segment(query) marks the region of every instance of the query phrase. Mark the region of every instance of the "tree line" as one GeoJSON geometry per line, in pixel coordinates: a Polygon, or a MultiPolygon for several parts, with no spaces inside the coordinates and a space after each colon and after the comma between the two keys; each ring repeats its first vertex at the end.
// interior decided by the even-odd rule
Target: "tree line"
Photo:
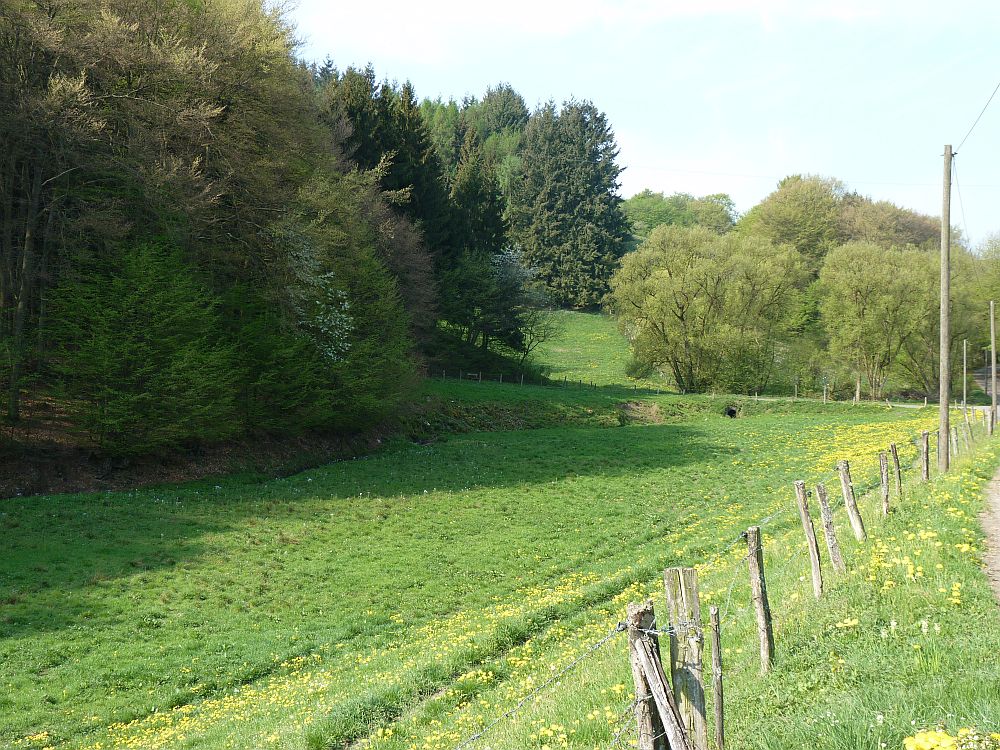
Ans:
{"type": "MultiPolygon", "coordinates": [[[[742,217],[736,217],[726,196],[667,196],[647,191],[625,201],[636,228],[646,233],[635,252],[624,257],[613,279],[608,304],[632,345],[634,374],[660,373],[684,392],[819,392],[826,386],[846,397],[881,399],[888,390],[909,396],[936,395],[938,383],[940,219],[850,192],[838,180],[797,174],[782,180],[774,191],[742,217]],[[709,213],[709,220],[698,218],[713,206],[727,212],[732,221],[718,220],[724,213],[709,213]]],[[[955,382],[960,382],[963,340],[968,340],[971,369],[982,365],[982,349],[988,345],[988,302],[1000,289],[1000,269],[995,251],[971,252],[958,230],[953,229],[951,345],[955,382]]]]}
{"type": "Polygon", "coordinates": [[[408,396],[426,364],[491,355],[516,368],[551,331],[545,305],[594,306],[601,300],[629,234],[617,186],[617,149],[607,118],[590,102],[546,103],[531,112],[520,95],[506,84],[459,102],[419,101],[411,84],[380,80],[372,67],[339,69],[331,62],[310,65],[297,58],[294,31],[279,8],[257,0],[235,3],[180,0],[67,0],[57,3],[21,0],[0,4],[0,341],[5,422],[16,424],[42,400],[60,403],[72,427],[102,454],[137,453],[260,432],[286,434],[316,429],[346,432],[368,429],[393,412],[408,396]]]}
{"type": "MultiPolygon", "coordinates": [[[[546,307],[612,310],[633,346],[632,375],[659,372],[683,391],[790,389],[823,381],[880,397],[888,383],[930,393],[936,388],[936,219],[849,192],[837,180],[793,175],[742,217],[728,196],[643,193],[622,200],[616,136],[605,114],[590,100],[547,101],[531,108],[511,85],[499,84],[461,100],[419,99],[412,85],[380,79],[375,69],[306,63],[297,57],[294,31],[280,9],[259,0],[232,3],[180,0],[20,0],[0,5],[0,346],[5,422],[16,425],[40,400],[60,405],[70,425],[101,454],[129,454],[253,434],[367,430],[398,410],[428,366],[525,368],[534,349],[554,332],[546,307]]],[[[994,266],[963,248],[957,235],[954,340],[982,344],[981,311],[994,266]]]]}

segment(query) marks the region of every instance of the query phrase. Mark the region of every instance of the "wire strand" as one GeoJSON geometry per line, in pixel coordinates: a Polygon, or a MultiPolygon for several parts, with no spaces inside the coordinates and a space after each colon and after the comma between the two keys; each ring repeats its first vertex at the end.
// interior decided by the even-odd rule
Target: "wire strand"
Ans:
{"type": "Polygon", "coordinates": [[[1000,83],[999,81],[986,103],[962,140],[956,150],[960,150],[977,125],[1000,88],[1000,83]]]}
{"type": "Polygon", "coordinates": [[[620,622],[606,635],[588,648],[547,680],[520,699],[514,706],[498,716],[483,728],[455,746],[455,750],[460,750],[476,741],[501,722],[512,716],[541,692],[560,679],[574,668],[582,661],[597,651],[607,643],[626,630],[625,623],[620,622]]]}

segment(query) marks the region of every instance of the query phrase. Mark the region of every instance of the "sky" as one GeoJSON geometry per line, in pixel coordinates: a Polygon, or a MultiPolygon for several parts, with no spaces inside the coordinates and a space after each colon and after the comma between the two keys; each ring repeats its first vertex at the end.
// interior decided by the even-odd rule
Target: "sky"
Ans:
{"type": "Polygon", "coordinates": [[[956,148],[951,221],[975,244],[1000,229],[1000,92],[959,150],[959,145],[1000,81],[1000,3],[995,0],[841,0],[835,3],[806,0],[571,0],[508,0],[498,3],[451,0],[371,0],[343,5],[332,0],[300,0],[288,10],[301,42],[300,55],[309,61],[330,57],[339,68],[372,63],[379,78],[412,82],[419,98],[481,96],[489,86],[505,81],[519,91],[532,108],[548,100],[589,99],[609,116],[620,148],[621,192],[626,197],[646,188],[667,193],[729,193],[742,213],[765,197],[783,176],[799,173],[837,177],[851,190],[935,216],[941,216],[944,143],[956,148]]]}

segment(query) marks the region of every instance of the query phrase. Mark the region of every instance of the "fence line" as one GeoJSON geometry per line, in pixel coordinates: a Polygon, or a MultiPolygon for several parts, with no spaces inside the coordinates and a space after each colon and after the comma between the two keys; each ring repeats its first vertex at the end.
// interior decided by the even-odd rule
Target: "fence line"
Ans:
{"type": "Polygon", "coordinates": [[[455,380],[463,382],[507,384],[513,386],[553,387],[558,388],[573,387],[595,389],[605,388],[646,394],[703,395],[722,400],[728,398],[758,401],[787,402],[791,403],[800,401],[821,403],[848,404],[858,406],[885,406],[889,408],[924,408],[938,405],[924,398],[924,403],[901,401],[892,402],[888,399],[855,401],[851,399],[837,400],[820,396],[785,395],[735,394],[721,394],[714,392],[694,394],[671,390],[666,383],[655,386],[620,383],[599,383],[581,378],[551,377],[544,375],[532,375],[521,370],[515,374],[491,373],[480,370],[471,371],[459,370],[457,377],[453,371],[435,369],[427,372],[427,378],[440,381],[455,380]]]}
{"type": "MultiPolygon", "coordinates": [[[[658,750],[664,746],[660,741],[671,736],[679,743],[677,749],[708,750],[707,740],[699,735],[697,744],[693,744],[686,728],[680,720],[674,690],[684,689],[675,681],[672,689],[668,676],[673,671],[662,668],[656,639],[663,636],[673,639],[684,637],[704,638],[704,628],[699,620],[678,619],[665,625],[658,625],[650,600],[646,605],[630,605],[630,609],[648,605],[648,625],[642,626],[620,622],[606,635],[592,644],[549,678],[520,698],[517,703],[455,746],[455,750],[464,750],[505,720],[511,718],[543,692],[623,632],[629,632],[630,649],[633,653],[633,672],[637,686],[637,696],[627,704],[615,722],[611,723],[612,733],[610,748],[628,747],[637,750],[658,750]],[[654,726],[664,727],[664,719],[669,726],[660,733],[642,732],[643,720],[647,726],[652,719],[654,726]],[[624,740],[639,727],[638,745],[624,740]],[[680,727],[682,739],[677,739],[675,724],[680,727]],[[648,684],[649,690],[639,690],[639,684],[648,684]],[[637,722],[628,721],[633,714],[637,722]],[[662,716],[662,710],[672,715],[662,716]]],[[[795,502],[769,514],[715,553],[702,567],[712,567],[739,543],[756,537],[760,540],[756,549],[762,554],[766,546],[760,533],[761,528],[792,512],[804,513],[803,521],[812,515],[807,506],[803,512],[795,502]]],[[[762,647],[762,672],[769,668],[774,646],[770,631],[770,616],[761,555],[760,581],[750,587],[764,597],[763,609],[769,622],[760,622],[762,647]],[[764,638],[770,639],[769,649],[765,649],[764,638]]],[[[734,589],[741,569],[756,553],[752,549],[723,569],[732,571],[722,612],[713,612],[713,622],[727,623],[734,589]]],[[[869,500],[875,488],[884,489],[885,481],[881,478],[853,488],[856,498],[869,500]]],[[[964,456],[975,452],[978,419],[969,425],[967,448],[956,452],[955,456],[964,456]]],[[[814,481],[814,485],[840,480],[840,473],[833,471],[814,481]]],[[[802,545],[785,561],[790,564],[810,550],[809,545],[802,545]]],[[[831,511],[848,505],[842,498],[829,503],[831,511]]],[[[693,568],[686,568],[689,572],[696,592],[698,572],[693,568]]],[[[901,508],[902,484],[897,484],[897,509],[901,508]]],[[[721,692],[722,678],[720,661],[717,688],[721,692]]],[[[703,682],[696,688],[704,692],[703,682]]],[[[940,433],[935,430],[926,432],[930,435],[940,433]]],[[[907,471],[918,467],[911,463],[907,471]]],[[[721,728],[717,728],[717,737],[721,737],[721,728]]]]}

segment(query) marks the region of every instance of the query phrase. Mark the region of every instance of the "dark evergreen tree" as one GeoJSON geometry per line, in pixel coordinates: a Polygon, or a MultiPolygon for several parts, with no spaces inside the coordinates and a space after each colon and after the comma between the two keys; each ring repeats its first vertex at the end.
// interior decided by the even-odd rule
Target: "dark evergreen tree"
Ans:
{"type": "Polygon", "coordinates": [[[469,109],[471,124],[475,125],[481,133],[484,141],[492,136],[507,131],[522,131],[528,123],[530,113],[522,96],[508,84],[502,83],[496,86],[488,88],[481,101],[469,109]]]}
{"type": "Polygon", "coordinates": [[[456,244],[464,250],[478,250],[492,255],[500,252],[506,241],[506,229],[503,216],[504,206],[493,165],[487,161],[475,130],[468,130],[465,136],[457,169],[451,188],[451,198],[454,209],[456,244]]]}
{"type": "Polygon", "coordinates": [[[580,308],[598,305],[608,290],[608,282],[625,247],[628,236],[628,221],[622,209],[618,180],[621,169],[615,161],[619,151],[606,116],[591,103],[570,100],[559,112],[551,101],[533,114],[523,134],[521,146],[521,173],[511,182],[509,215],[511,238],[546,285],[554,301],[565,306],[580,308]]]}
{"type": "Polygon", "coordinates": [[[350,68],[332,80],[321,93],[322,106],[329,122],[346,124],[349,132],[346,139],[348,156],[364,169],[382,169],[381,187],[395,193],[400,210],[420,227],[429,252],[438,259],[452,252],[451,222],[446,181],[442,164],[410,84],[406,83],[397,90],[386,81],[378,85],[372,66],[361,70],[350,68]]]}

